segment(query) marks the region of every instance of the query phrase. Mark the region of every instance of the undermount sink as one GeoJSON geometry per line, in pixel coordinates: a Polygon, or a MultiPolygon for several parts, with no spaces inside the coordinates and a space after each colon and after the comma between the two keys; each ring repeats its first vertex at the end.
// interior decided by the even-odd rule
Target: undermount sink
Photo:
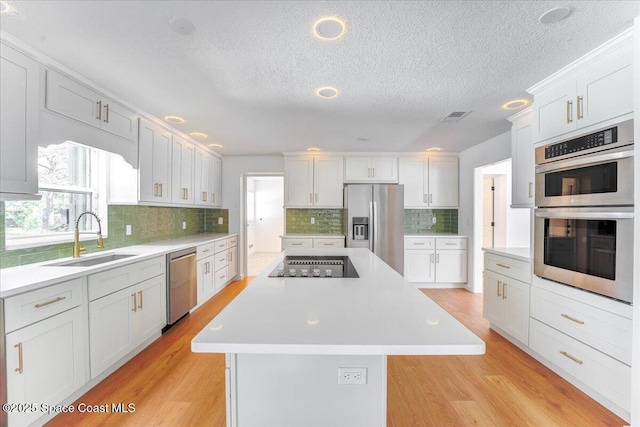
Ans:
{"type": "Polygon", "coordinates": [[[62,262],[57,263],[47,264],[47,266],[59,266],[80,267],[84,267],[96,265],[114,261],[131,257],[136,256],[136,254],[107,254],[109,255],[98,256],[94,257],[82,258],[74,260],[62,262]]]}

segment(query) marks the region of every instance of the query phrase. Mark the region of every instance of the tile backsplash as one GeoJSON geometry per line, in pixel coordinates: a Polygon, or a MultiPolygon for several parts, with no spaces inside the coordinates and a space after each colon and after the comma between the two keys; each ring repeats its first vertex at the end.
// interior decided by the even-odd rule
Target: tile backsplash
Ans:
{"type": "MultiPolygon", "coordinates": [[[[106,250],[208,232],[216,233],[228,233],[228,209],[161,207],[130,205],[109,205],[108,210],[108,237],[104,241],[106,250]],[[126,225],[132,225],[132,235],[127,236],[125,232],[126,225]],[[218,218],[223,218],[223,225],[218,225],[218,218]],[[182,222],[186,222],[186,229],[182,229],[182,222]]],[[[5,203],[0,201],[0,268],[4,268],[67,257],[71,257],[73,243],[71,237],[68,243],[55,244],[24,249],[8,250],[5,246],[5,203]]],[[[93,241],[88,241],[83,244],[89,253],[98,251],[93,241]]]]}
{"type": "Polygon", "coordinates": [[[404,209],[404,228],[405,234],[434,233],[447,233],[458,234],[458,209],[404,209]],[[435,217],[436,223],[432,223],[435,217]]]}
{"type": "Polygon", "coordinates": [[[293,209],[286,209],[286,233],[333,234],[342,234],[343,214],[343,209],[293,209]],[[315,223],[311,225],[311,218],[314,218],[315,223]]]}

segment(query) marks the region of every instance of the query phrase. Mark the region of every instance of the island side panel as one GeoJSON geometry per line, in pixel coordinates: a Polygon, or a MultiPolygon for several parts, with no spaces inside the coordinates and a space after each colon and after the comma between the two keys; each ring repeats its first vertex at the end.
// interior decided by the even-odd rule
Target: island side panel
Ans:
{"type": "Polygon", "coordinates": [[[330,426],[369,427],[386,425],[386,412],[387,356],[372,356],[324,355],[233,354],[232,354],[226,354],[227,399],[227,427],[266,426],[292,427],[307,426],[330,426]],[[338,368],[366,368],[366,384],[339,384],[338,368]]]}

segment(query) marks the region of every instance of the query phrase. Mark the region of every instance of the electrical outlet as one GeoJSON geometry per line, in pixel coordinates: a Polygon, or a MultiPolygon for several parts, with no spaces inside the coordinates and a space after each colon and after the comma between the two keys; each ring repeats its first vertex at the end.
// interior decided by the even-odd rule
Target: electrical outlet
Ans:
{"type": "Polygon", "coordinates": [[[182,222],[182,229],[185,230],[186,230],[186,222],[182,222]]]}
{"type": "Polygon", "coordinates": [[[132,235],[132,226],[130,225],[126,225],[126,230],[125,234],[128,236],[132,235]]]}
{"type": "Polygon", "coordinates": [[[315,218],[313,217],[310,218],[310,223],[313,224],[315,224],[315,218]]]}
{"type": "Polygon", "coordinates": [[[222,225],[224,224],[224,220],[223,217],[218,217],[218,225],[222,225]]]}
{"type": "Polygon", "coordinates": [[[338,384],[347,385],[363,385],[367,384],[367,368],[346,368],[338,367],[338,384]]]}
{"type": "Polygon", "coordinates": [[[437,222],[437,218],[438,217],[434,216],[432,218],[432,224],[436,224],[437,222]]]}

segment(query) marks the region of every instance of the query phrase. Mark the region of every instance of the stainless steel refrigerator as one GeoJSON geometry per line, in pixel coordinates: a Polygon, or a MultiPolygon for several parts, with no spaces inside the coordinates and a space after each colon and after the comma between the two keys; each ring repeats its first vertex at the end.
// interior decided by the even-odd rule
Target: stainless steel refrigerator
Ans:
{"type": "Polygon", "coordinates": [[[356,248],[368,248],[400,274],[403,275],[404,265],[404,186],[393,184],[351,184],[344,187],[344,232],[347,238],[347,247],[356,248]]]}

